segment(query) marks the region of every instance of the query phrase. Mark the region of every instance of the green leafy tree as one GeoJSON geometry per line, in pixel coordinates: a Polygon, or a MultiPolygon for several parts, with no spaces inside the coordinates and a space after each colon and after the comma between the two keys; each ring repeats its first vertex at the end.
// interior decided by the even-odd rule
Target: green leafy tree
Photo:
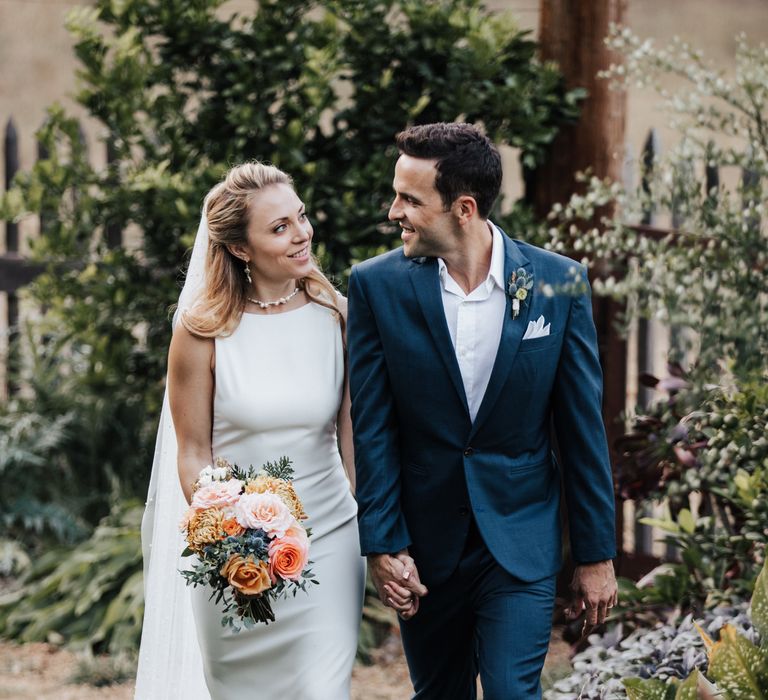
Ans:
{"type": "MultiPolygon", "coordinates": [[[[179,293],[184,257],[193,242],[203,196],[231,164],[251,159],[269,160],[292,174],[315,224],[317,252],[325,269],[342,284],[350,264],[397,244],[397,237],[384,235],[394,161],[393,135],[410,123],[461,120],[482,122],[492,139],[520,148],[525,165],[534,165],[562,123],[575,118],[581,91],[566,92],[556,68],[536,61],[536,46],[509,16],[489,14],[477,0],[262,0],[240,14],[228,14],[223,0],[98,0],[68,17],[80,66],[77,99],[101,128],[113,158],[105,168],[92,166],[76,120],[55,106],[39,136],[49,156],[20,176],[0,204],[2,218],[40,215],[41,234],[33,243],[33,255],[49,267],[28,290],[28,302],[40,306],[41,318],[33,323],[20,382],[29,390],[2,408],[0,443],[11,445],[15,460],[0,469],[23,471],[31,477],[17,483],[13,504],[0,497],[1,516],[13,519],[30,495],[41,508],[53,502],[61,507],[60,517],[44,522],[42,530],[63,534],[67,517],[84,528],[100,521],[115,500],[145,493],[162,393],[170,326],[168,309],[179,293]],[[125,246],[108,245],[114,229],[125,231],[125,246]],[[10,428],[21,420],[27,432],[10,428]]],[[[18,518],[13,535],[46,545],[18,518]]],[[[529,219],[514,213],[503,224],[518,232],[529,219]]],[[[27,629],[18,615],[4,627],[8,631],[27,629]]]]}
{"type": "MultiPolygon", "coordinates": [[[[489,15],[476,0],[403,1],[335,0],[311,3],[287,0],[261,2],[242,15],[224,16],[220,0],[102,0],[69,16],[80,66],[78,100],[103,127],[114,159],[105,169],[91,166],[76,122],[56,107],[40,136],[50,156],[20,177],[1,205],[5,217],[40,213],[43,233],[34,243],[34,256],[52,266],[31,288],[31,297],[45,305],[45,336],[57,349],[53,359],[61,374],[75,377],[58,398],[76,405],[81,419],[66,448],[75,474],[102,474],[93,484],[105,498],[88,515],[93,523],[103,514],[112,475],[131,493],[141,493],[146,482],[169,337],[168,308],[178,294],[182,261],[193,240],[203,196],[230,164],[254,158],[273,162],[292,174],[315,222],[317,249],[324,267],[341,281],[351,263],[394,245],[397,238],[384,236],[394,160],[393,135],[409,123],[461,119],[481,121],[494,139],[522,148],[524,161],[534,163],[563,121],[575,117],[579,93],[565,93],[558,72],[535,59],[535,46],[507,15],[489,15]],[[106,232],[117,226],[128,231],[129,244],[121,248],[108,247],[106,232]]],[[[31,409],[26,403],[13,408],[23,413],[31,409]]],[[[45,347],[29,350],[44,355],[45,347]]]]}

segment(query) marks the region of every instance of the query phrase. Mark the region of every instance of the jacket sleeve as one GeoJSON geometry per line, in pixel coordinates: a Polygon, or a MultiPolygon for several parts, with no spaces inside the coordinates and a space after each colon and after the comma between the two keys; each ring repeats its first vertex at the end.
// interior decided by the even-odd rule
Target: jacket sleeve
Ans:
{"type": "Polygon", "coordinates": [[[355,450],[356,490],[361,548],[362,555],[399,552],[410,544],[410,538],[400,504],[400,463],[396,408],[389,381],[389,376],[378,327],[364,288],[364,281],[354,267],[348,286],[348,341],[352,420],[355,450]]]}
{"type": "Polygon", "coordinates": [[[582,280],[587,289],[572,298],[553,395],[553,415],[562,468],[572,555],[576,565],[612,559],[616,556],[616,544],[613,484],[606,435],[601,413],[602,395],[602,373],[599,361],[596,334],[592,314],[588,280],[584,270],[582,280]]]}

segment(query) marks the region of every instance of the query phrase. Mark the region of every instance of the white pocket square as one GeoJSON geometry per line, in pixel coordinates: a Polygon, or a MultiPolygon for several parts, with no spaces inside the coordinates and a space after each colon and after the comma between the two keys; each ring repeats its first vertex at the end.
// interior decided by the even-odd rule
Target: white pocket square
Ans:
{"type": "Polygon", "coordinates": [[[550,333],[550,322],[545,325],[545,320],[542,314],[536,321],[529,321],[527,328],[523,337],[523,340],[533,339],[548,336],[550,333]]]}

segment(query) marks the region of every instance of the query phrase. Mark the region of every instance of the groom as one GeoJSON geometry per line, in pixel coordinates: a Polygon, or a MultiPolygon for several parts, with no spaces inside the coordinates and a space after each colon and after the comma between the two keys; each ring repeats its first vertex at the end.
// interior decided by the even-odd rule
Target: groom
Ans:
{"type": "Polygon", "coordinates": [[[389,218],[400,225],[403,247],[355,266],[350,279],[348,335],[361,546],[380,597],[400,614],[402,638],[417,699],[426,700],[475,699],[476,676],[480,674],[485,700],[524,700],[541,697],[540,676],[549,640],[557,574],[561,564],[560,493],[565,495],[572,554],[576,563],[573,614],[586,608],[587,624],[601,623],[616,597],[613,491],[601,410],[601,375],[585,271],[574,261],[512,239],[487,219],[502,183],[501,161],[496,147],[474,127],[466,124],[432,124],[412,127],[396,136],[399,151],[389,218]]]}

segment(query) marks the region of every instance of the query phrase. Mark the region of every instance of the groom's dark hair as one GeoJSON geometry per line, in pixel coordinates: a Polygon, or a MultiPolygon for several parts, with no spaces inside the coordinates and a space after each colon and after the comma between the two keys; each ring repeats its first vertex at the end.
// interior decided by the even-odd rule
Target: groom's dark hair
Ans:
{"type": "Polygon", "coordinates": [[[464,123],[435,123],[410,127],[396,135],[396,145],[401,153],[416,158],[437,160],[435,185],[447,210],[460,195],[470,195],[476,200],[480,217],[487,219],[500,190],[502,178],[502,169],[499,151],[492,142],[473,125],[464,123]]]}

